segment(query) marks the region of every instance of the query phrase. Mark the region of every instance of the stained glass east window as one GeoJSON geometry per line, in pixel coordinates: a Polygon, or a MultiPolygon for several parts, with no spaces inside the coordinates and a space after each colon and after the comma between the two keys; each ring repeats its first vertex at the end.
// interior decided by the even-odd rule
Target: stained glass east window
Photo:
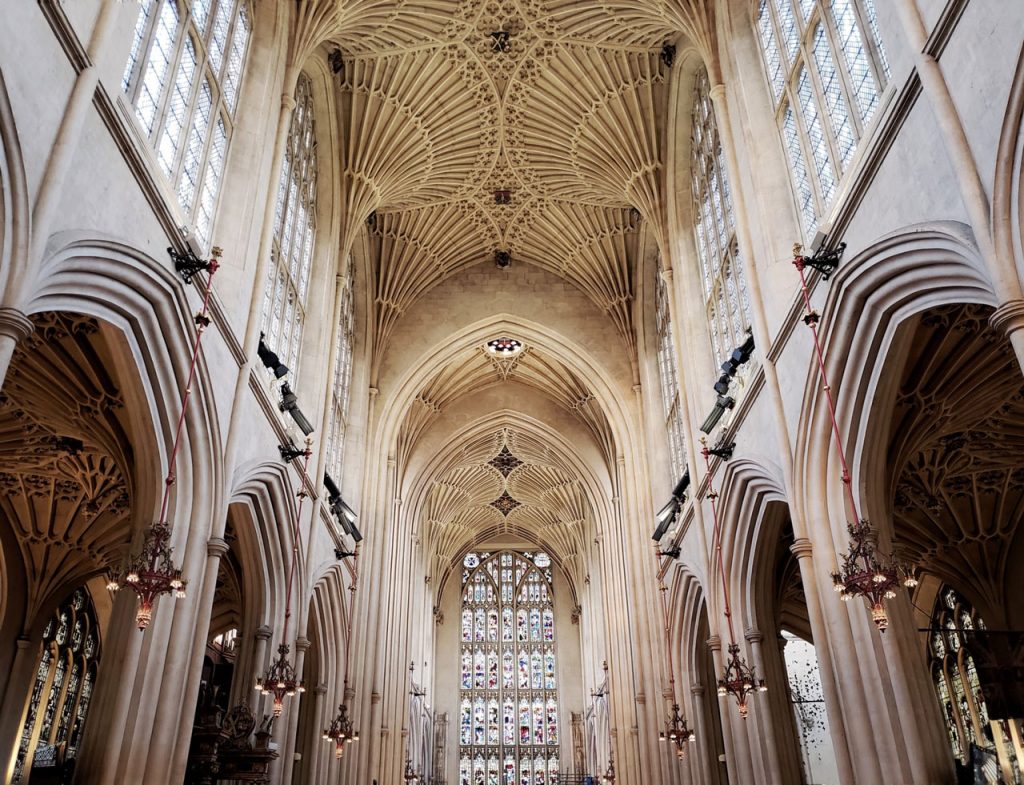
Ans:
{"type": "Polygon", "coordinates": [[[463,562],[461,633],[461,666],[459,728],[459,785],[559,785],[559,738],[560,734],[551,558],[542,553],[504,551],[497,553],[468,553],[463,562]]]}

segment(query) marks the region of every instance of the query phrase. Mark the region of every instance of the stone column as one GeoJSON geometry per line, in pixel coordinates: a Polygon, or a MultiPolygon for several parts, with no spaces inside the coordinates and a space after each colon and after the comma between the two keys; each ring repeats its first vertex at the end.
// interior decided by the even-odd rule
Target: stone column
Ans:
{"type": "Polygon", "coordinates": [[[0,307],[0,389],[4,382],[12,360],[14,352],[19,342],[28,337],[34,330],[34,325],[28,317],[18,309],[10,307],[0,307]]]}
{"type": "MultiPolygon", "coordinates": [[[[760,746],[761,753],[767,757],[761,762],[770,782],[782,784],[783,780],[782,768],[780,762],[778,744],[779,734],[776,727],[777,718],[767,694],[754,694],[752,718],[761,732],[757,734],[763,742],[760,746]]],[[[751,662],[760,678],[765,678],[769,689],[781,690],[783,695],[785,688],[782,684],[771,685],[768,681],[762,649],[763,634],[758,629],[748,628],[744,633],[744,638],[749,644],[751,652],[751,662]]]]}
{"type": "Polygon", "coordinates": [[[34,670],[41,651],[38,640],[34,645],[30,638],[22,636],[16,639],[16,650],[7,679],[7,687],[0,709],[0,758],[8,768],[4,769],[5,781],[9,775],[19,743],[25,715],[26,702],[34,684],[34,670]]]}
{"type": "Polygon", "coordinates": [[[691,714],[695,736],[694,751],[690,756],[689,774],[691,783],[712,783],[712,768],[719,765],[713,741],[714,728],[705,721],[708,713],[707,692],[702,683],[695,683],[690,687],[691,699],[691,714]]]}
{"type": "Polygon", "coordinates": [[[854,774],[846,732],[841,696],[836,678],[828,631],[819,599],[817,579],[813,557],[813,545],[808,538],[796,538],[789,549],[797,557],[808,610],[815,649],[819,664],[818,668],[838,771],[842,785],[853,785],[854,774]]]}

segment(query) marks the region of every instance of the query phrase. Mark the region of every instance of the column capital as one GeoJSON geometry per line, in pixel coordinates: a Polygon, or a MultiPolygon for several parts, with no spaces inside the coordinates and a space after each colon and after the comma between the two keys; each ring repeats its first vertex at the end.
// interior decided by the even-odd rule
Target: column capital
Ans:
{"type": "Polygon", "coordinates": [[[718,82],[710,86],[709,91],[709,96],[713,102],[719,102],[725,95],[726,89],[723,82],[718,82]]]}
{"type": "Polygon", "coordinates": [[[32,644],[31,638],[24,636],[19,636],[16,640],[16,647],[19,649],[25,649],[29,648],[32,644]]]}
{"type": "Polygon", "coordinates": [[[284,92],[281,97],[281,105],[282,109],[288,112],[292,112],[297,105],[297,103],[293,95],[284,92]]]}
{"type": "Polygon", "coordinates": [[[1024,300],[1018,299],[1002,303],[989,317],[989,324],[995,329],[1008,336],[1017,330],[1024,329],[1024,300]]]}
{"type": "Polygon", "coordinates": [[[318,683],[313,691],[319,698],[327,693],[327,685],[323,683],[318,683]]]}
{"type": "Polygon", "coordinates": [[[698,683],[691,686],[690,689],[691,694],[699,698],[705,694],[705,687],[701,684],[698,683]]]}
{"type": "Polygon", "coordinates": [[[762,632],[754,628],[747,628],[744,633],[744,638],[750,643],[760,643],[764,637],[762,632]]]}
{"type": "Polygon", "coordinates": [[[295,646],[297,651],[305,652],[309,649],[311,645],[311,641],[307,638],[302,636],[296,638],[295,646]]]}
{"type": "Polygon", "coordinates": [[[809,558],[813,551],[813,544],[809,538],[796,538],[790,547],[790,551],[799,559],[809,558]]]}
{"type": "Polygon", "coordinates": [[[271,638],[273,633],[271,628],[266,625],[262,625],[255,631],[254,637],[258,640],[268,640],[271,638]]]}
{"type": "Polygon", "coordinates": [[[212,537],[208,540],[207,547],[208,556],[214,556],[221,559],[225,554],[226,555],[230,548],[229,544],[222,538],[218,537],[212,537]]]}
{"type": "Polygon", "coordinates": [[[35,329],[34,323],[20,310],[10,307],[0,307],[0,336],[10,337],[19,342],[29,336],[35,329]]]}
{"type": "Polygon", "coordinates": [[[718,635],[712,635],[708,637],[706,642],[708,647],[712,650],[716,651],[721,650],[721,637],[718,635]]]}

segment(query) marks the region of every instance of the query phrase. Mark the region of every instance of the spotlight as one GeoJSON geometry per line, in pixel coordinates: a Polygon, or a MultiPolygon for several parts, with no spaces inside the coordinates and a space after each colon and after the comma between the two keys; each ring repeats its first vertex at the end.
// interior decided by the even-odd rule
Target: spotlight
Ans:
{"type": "Polygon", "coordinates": [[[299,408],[296,394],[291,389],[288,383],[286,382],[281,385],[282,402],[279,405],[280,410],[289,414],[297,425],[303,432],[307,436],[313,433],[314,428],[299,408]]]}
{"type": "Polygon", "coordinates": [[[288,367],[281,362],[277,354],[266,345],[265,340],[265,335],[261,332],[257,351],[259,358],[265,367],[273,372],[275,378],[280,379],[289,373],[288,367]]]}
{"type": "Polygon", "coordinates": [[[717,399],[712,411],[707,417],[700,427],[700,429],[703,433],[708,434],[712,431],[727,410],[732,409],[735,405],[735,399],[730,396],[720,394],[717,399]]]}
{"type": "Polygon", "coordinates": [[[336,547],[334,551],[335,558],[340,561],[344,560],[344,559],[355,555],[354,551],[350,552],[336,547]]]}
{"type": "Polygon", "coordinates": [[[661,556],[670,558],[674,559],[678,559],[681,555],[681,551],[680,546],[676,545],[666,550],[660,551],[659,554],[661,556]]]}
{"type": "Polygon", "coordinates": [[[659,511],[656,517],[657,527],[651,539],[659,542],[676,521],[679,512],[685,499],[685,494],[690,482],[690,474],[688,468],[682,476],[673,491],[671,500],[659,511]]]}
{"type": "MultiPolygon", "coordinates": [[[[713,387],[715,391],[718,395],[725,395],[728,393],[731,381],[731,373],[725,372],[717,381],[713,387]]],[[[723,363],[723,369],[727,364],[729,363],[723,363]]]]}
{"type": "Polygon", "coordinates": [[[328,492],[328,501],[332,513],[345,533],[352,537],[356,543],[362,541],[363,537],[355,524],[358,516],[344,501],[336,484],[326,471],[323,479],[325,488],[328,492]]]}
{"type": "Polygon", "coordinates": [[[290,462],[297,458],[305,456],[309,453],[309,448],[304,449],[295,446],[293,442],[289,440],[289,442],[279,445],[279,449],[282,459],[286,462],[290,462]]]}

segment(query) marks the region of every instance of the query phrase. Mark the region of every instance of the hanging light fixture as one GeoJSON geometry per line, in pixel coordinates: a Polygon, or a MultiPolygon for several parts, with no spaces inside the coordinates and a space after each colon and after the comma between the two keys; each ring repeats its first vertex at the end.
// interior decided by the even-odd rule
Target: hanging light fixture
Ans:
{"type": "Polygon", "coordinates": [[[686,758],[689,744],[695,740],[695,734],[688,726],[686,720],[682,715],[678,703],[673,703],[672,709],[667,730],[660,733],[658,738],[663,742],[670,742],[675,748],[675,754],[680,761],[686,758]]]}
{"type": "MultiPolygon", "coordinates": [[[[349,716],[346,704],[343,702],[339,707],[338,713],[329,726],[323,733],[323,739],[335,743],[335,758],[339,760],[343,758],[346,745],[359,740],[359,732],[354,730],[352,722],[349,716]]],[[[407,761],[407,772],[409,766],[407,761]]]]}
{"type": "Polygon", "coordinates": [[[344,665],[345,679],[343,689],[343,701],[339,706],[338,713],[329,726],[323,733],[323,739],[335,743],[335,759],[342,759],[347,744],[353,743],[359,740],[359,731],[354,730],[352,721],[349,716],[346,701],[350,698],[348,676],[350,672],[351,654],[352,627],[359,573],[359,554],[360,546],[357,540],[352,562],[352,580],[349,588],[350,594],[349,611],[347,617],[347,623],[344,665]]]}
{"type": "Polygon", "coordinates": [[[406,783],[414,783],[419,781],[420,779],[419,775],[413,770],[411,759],[407,757],[405,765],[405,769],[403,779],[406,783]]]}
{"type": "Polygon", "coordinates": [[[273,695],[273,716],[278,717],[283,713],[284,699],[305,692],[304,682],[299,677],[297,670],[289,658],[290,646],[287,644],[291,611],[292,587],[295,580],[301,537],[300,523],[303,504],[307,495],[304,486],[312,453],[312,438],[306,437],[305,450],[300,454],[304,456],[300,487],[293,524],[292,553],[286,589],[286,603],[282,636],[282,641],[278,648],[278,656],[265,673],[256,679],[255,689],[264,695],[273,695]]]}
{"type": "Polygon", "coordinates": [[[740,649],[737,643],[731,643],[728,649],[728,658],[724,673],[724,677],[718,680],[718,695],[722,697],[731,695],[736,699],[740,716],[745,719],[749,713],[748,695],[754,692],[763,692],[767,690],[764,680],[757,677],[753,667],[748,665],[740,655],[740,649]]]}
{"type": "Polygon", "coordinates": [[[605,773],[601,778],[604,783],[615,783],[616,777],[613,755],[610,752],[608,766],[605,773]]]}
{"type": "Polygon", "coordinates": [[[156,599],[165,593],[180,599],[185,598],[187,581],[183,579],[181,570],[173,565],[173,548],[170,543],[171,529],[167,521],[170,493],[176,479],[176,461],[180,448],[185,418],[196,374],[202,339],[206,328],[210,325],[209,308],[213,277],[219,267],[221,248],[213,247],[210,260],[195,262],[196,268],[185,280],[191,283],[191,276],[203,269],[208,273],[201,311],[195,315],[196,335],[193,343],[189,370],[182,394],[181,407],[169,459],[159,517],[146,531],[140,551],[136,555],[128,557],[123,565],[112,570],[106,588],[115,593],[126,587],[137,596],[136,626],[142,632],[151,624],[156,599]]]}
{"type": "MultiPolygon", "coordinates": [[[[666,730],[659,733],[659,741],[664,742],[669,742],[673,745],[676,756],[680,761],[686,757],[688,750],[688,744],[695,740],[695,734],[689,729],[686,719],[682,714],[676,698],[676,689],[670,619],[667,598],[667,587],[662,578],[659,582],[665,636],[669,670],[669,685],[673,703],[666,730]]],[[[658,564],[658,575],[661,571],[661,558],[672,558],[655,547],[655,557],[658,564]]]]}
{"type": "Polygon", "coordinates": [[[278,648],[279,655],[264,675],[257,678],[255,687],[264,695],[273,695],[273,717],[279,717],[283,711],[284,699],[305,691],[304,683],[299,677],[295,668],[288,658],[290,647],[283,642],[278,648]]]}
{"type": "Polygon", "coordinates": [[[814,257],[802,256],[802,248],[798,243],[794,248],[794,265],[798,271],[805,310],[803,320],[812,333],[816,359],[830,416],[831,428],[841,467],[841,480],[851,516],[847,526],[851,539],[847,552],[841,555],[841,569],[832,574],[834,589],[845,602],[860,596],[865,600],[870,610],[872,620],[878,630],[884,633],[889,623],[885,602],[897,596],[897,589],[901,584],[911,589],[918,584],[914,567],[907,565],[900,565],[891,557],[880,552],[877,548],[873,529],[870,523],[860,516],[855,498],[843,440],[839,429],[831,386],[828,379],[818,328],[820,315],[813,309],[804,272],[807,267],[821,270],[823,262],[816,257],[826,256],[827,273],[836,267],[846,244],[841,244],[835,252],[820,252],[814,257]]]}
{"type": "Polygon", "coordinates": [[[711,483],[713,475],[710,463],[711,450],[707,446],[706,439],[701,437],[702,451],[709,479],[708,497],[710,501],[713,515],[714,527],[713,546],[715,550],[717,566],[721,582],[724,605],[724,614],[726,618],[730,642],[727,650],[728,656],[722,678],[718,679],[718,695],[722,697],[731,696],[736,700],[740,717],[746,719],[749,714],[749,705],[748,698],[752,693],[768,691],[765,681],[757,676],[754,666],[748,664],[740,654],[740,647],[735,638],[730,599],[722,555],[721,530],[717,509],[717,493],[711,483]]]}

